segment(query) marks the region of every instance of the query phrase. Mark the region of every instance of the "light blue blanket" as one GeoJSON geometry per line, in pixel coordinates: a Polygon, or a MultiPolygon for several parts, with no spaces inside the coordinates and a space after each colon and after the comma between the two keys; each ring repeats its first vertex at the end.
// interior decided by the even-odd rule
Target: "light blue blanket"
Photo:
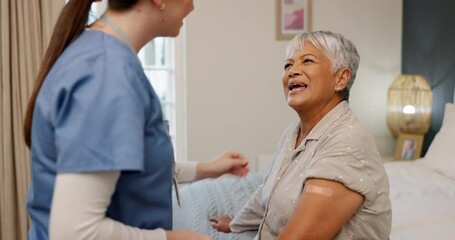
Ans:
{"type": "Polygon", "coordinates": [[[209,218],[214,215],[227,215],[234,216],[246,203],[257,188],[264,180],[264,174],[258,173],[251,173],[247,176],[242,178],[234,177],[229,177],[217,179],[208,179],[185,185],[180,187],[179,191],[181,203],[181,206],[178,205],[174,195],[173,198],[173,224],[175,230],[184,229],[191,230],[209,235],[213,238],[219,240],[252,240],[257,232],[230,233],[228,234],[217,231],[211,227],[209,218]]]}

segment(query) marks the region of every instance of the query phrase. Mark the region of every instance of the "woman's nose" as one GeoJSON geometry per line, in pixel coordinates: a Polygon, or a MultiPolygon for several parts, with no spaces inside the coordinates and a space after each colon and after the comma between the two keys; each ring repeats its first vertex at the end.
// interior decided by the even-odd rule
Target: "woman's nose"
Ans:
{"type": "Polygon", "coordinates": [[[289,78],[290,77],[294,77],[297,76],[301,74],[299,70],[294,67],[291,67],[291,68],[288,73],[289,78]]]}

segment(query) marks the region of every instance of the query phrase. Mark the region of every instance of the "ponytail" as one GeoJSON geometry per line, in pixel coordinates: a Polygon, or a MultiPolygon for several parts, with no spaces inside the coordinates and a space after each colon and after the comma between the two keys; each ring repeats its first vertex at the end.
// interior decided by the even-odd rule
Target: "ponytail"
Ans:
{"type": "Polygon", "coordinates": [[[31,145],[31,136],[32,120],[36,99],[42,85],[48,73],[59,57],[69,44],[75,40],[82,32],[85,28],[88,20],[89,13],[93,0],[70,0],[63,9],[59,16],[48,46],[45,56],[41,64],[36,82],[29,102],[27,108],[24,124],[24,135],[26,144],[30,149],[31,145]]]}

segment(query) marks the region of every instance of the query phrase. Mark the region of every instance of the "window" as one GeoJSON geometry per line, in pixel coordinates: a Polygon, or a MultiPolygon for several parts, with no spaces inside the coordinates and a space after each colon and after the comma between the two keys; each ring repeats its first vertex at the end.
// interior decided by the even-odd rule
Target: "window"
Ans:
{"type": "Polygon", "coordinates": [[[176,121],[175,86],[174,61],[173,57],[174,43],[173,39],[167,38],[156,38],[143,47],[138,54],[147,77],[151,83],[160,101],[163,113],[163,118],[169,121],[170,131],[174,146],[176,145],[176,121]]]}

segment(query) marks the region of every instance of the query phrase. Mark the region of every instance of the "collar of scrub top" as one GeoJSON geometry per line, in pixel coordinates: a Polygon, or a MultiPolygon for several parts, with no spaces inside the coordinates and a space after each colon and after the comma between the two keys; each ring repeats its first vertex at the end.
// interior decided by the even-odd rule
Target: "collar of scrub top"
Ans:
{"type": "Polygon", "coordinates": [[[107,23],[119,36],[122,40],[132,52],[136,55],[137,55],[137,53],[135,49],[133,47],[131,43],[124,32],[122,30],[112,19],[105,14],[104,13],[101,17],[101,19],[107,23]]]}

